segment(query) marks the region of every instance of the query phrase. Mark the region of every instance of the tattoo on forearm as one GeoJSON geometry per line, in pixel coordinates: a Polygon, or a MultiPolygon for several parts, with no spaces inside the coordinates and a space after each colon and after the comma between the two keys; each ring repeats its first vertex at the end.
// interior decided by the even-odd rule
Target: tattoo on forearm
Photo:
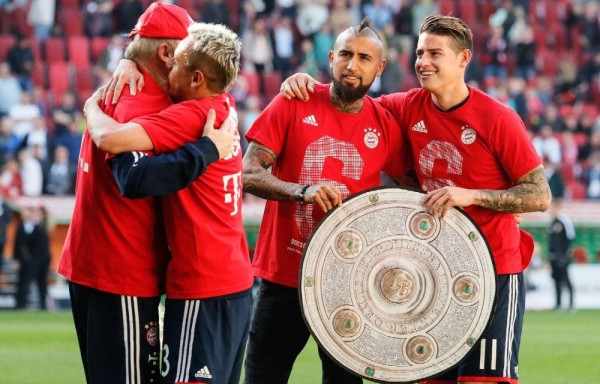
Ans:
{"type": "Polygon", "coordinates": [[[551,198],[549,187],[543,171],[542,166],[531,171],[517,181],[517,185],[507,190],[480,190],[481,202],[481,206],[501,212],[511,212],[516,213],[538,211],[545,211],[551,198]]]}
{"type": "Polygon", "coordinates": [[[278,155],[265,146],[252,143],[249,147],[244,160],[244,191],[262,198],[272,200],[295,200],[295,197],[300,194],[302,186],[297,184],[283,181],[276,178],[268,170],[274,163],[278,155]]]}

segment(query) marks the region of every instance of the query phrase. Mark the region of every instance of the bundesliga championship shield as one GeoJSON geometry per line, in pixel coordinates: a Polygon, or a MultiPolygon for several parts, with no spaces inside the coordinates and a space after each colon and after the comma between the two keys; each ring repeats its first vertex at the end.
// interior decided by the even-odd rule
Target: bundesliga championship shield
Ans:
{"type": "Polygon", "coordinates": [[[327,214],[312,234],[305,248],[300,272],[299,291],[303,314],[308,327],[320,346],[339,364],[357,375],[373,381],[403,383],[419,381],[441,374],[458,364],[473,348],[488,324],[495,304],[496,286],[495,268],[487,242],[478,228],[466,214],[454,207],[441,219],[428,214],[421,203],[423,193],[397,188],[376,188],[350,197],[343,205],[327,214]]]}

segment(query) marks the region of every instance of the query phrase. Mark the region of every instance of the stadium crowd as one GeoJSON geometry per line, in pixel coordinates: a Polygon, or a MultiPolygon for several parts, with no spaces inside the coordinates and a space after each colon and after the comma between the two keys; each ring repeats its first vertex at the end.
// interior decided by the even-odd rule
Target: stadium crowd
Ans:
{"type": "MultiPolygon", "coordinates": [[[[554,196],[570,199],[600,199],[600,2],[592,0],[236,0],[177,0],[176,4],[186,9],[195,20],[229,25],[243,38],[242,73],[231,89],[240,111],[240,133],[245,133],[265,106],[278,91],[283,79],[293,72],[306,72],[323,81],[329,81],[328,52],[340,31],[368,16],[385,38],[388,64],[382,76],[371,89],[373,96],[418,87],[412,66],[418,26],[427,15],[436,12],[455,15],[464,19],[474,32],[474,59],[468,71],[468,82],[515,109],[526,124],[536,148],[543,159],[554,196]]],[[[85,123],[81,111],[82,105],[95,88],[104,82],[122,57],[127,35],[150,1],[137,0],[0,0],[0,192],[8,201],[24,196],[73,194],[79,148],[85,123]]]]}

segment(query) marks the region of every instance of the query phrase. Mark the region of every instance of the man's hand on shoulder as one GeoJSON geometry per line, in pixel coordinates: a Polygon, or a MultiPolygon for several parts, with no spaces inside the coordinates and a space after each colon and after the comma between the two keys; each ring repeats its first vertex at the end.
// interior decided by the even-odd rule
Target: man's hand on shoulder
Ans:
{"type": "Polygon", "coordinates": [[[217,148],[219,153],[219,159],[223,159],[229,156],[232,152],[236,129],[237,129],[235,121],[231,116],[227,118],[219,129],[215,129],[214,125],[216,117],[216,113],[214,109],[210,109],[208,114],[204,129],[203,136],[211,139],[217,148]]]}
{"type": "Polygon", "coordinates": [[[314,92],[314,85],[318,83],[318,81],[309,75],[305,73],[297,73],[285,79],[281,86],[280,92],[285,98],[289,100],[293,98],[297,98],[302,101],[309,101],[309,92],[312,93],[314,92]]]}
{"type": "Polygon", "coordinates": [[[102,94],[102,98],[106,104],[116,104],[125,85],[129,85],[130,93],[132,95],[136,95],[137,91],[141,91],[144,85],[144,78],[141,72],[139,71],[135,62],[125,59],[121,59],[111,78],[106,85],[102,94]]]}

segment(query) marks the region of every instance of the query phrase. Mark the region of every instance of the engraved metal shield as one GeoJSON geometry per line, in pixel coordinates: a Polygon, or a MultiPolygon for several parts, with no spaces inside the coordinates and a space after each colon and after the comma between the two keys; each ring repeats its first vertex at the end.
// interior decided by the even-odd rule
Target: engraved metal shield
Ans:
{"type": "Polygon", "coordinates": [[[343,206],[332,211],[321,221],[311,236],[304,250],[299,283],[300,300],[305,321],[319,344],[334,360],[353,373],[373,381],[401,383],[415,382],[433,377],[454,367],[470,352],[489,322],[495,304],[496,286],[495,268],[487,242],[477,226],[460,210],[452,208],[443,219],[429,215],[420,202],[424,194],[399,188],[377,188],[355,195],[344,202],[343,206]]]}

